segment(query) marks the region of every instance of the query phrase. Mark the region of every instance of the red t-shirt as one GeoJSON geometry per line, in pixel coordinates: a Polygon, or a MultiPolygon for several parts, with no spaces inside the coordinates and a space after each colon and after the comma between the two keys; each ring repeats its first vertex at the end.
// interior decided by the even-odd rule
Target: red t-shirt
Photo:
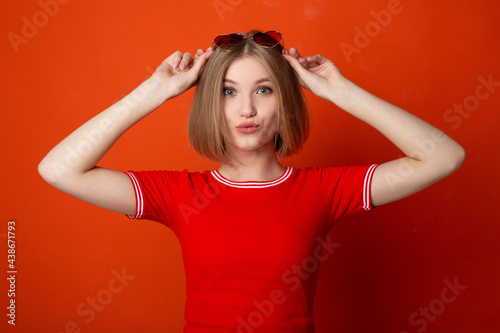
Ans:
{"type": "Polygon", "coordinates": [[[173,229],[181,244],[186,276],[185,333],[271,333],[283,332],[314,333],[312,313],[319,263],[327,258],[338,245],[325,238],[331,226],[342,216],[372,209],[370,195],[372,175],[377,165],[364,166],[294,168],[288,167],[282,176],[272,181],[233,182],[223,177],[217,170],[200,172],[176,171],[132,171],[126,172],[133,183],[136,197],[136,214],[128,218],[155,220],[173,229]]]}

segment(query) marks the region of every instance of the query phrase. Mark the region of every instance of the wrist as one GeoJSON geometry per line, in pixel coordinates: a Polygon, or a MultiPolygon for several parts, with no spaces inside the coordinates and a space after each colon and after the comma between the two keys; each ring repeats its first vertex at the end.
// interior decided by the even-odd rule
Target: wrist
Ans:
{"type": "Polygon", "coordinates": [[[174,97],[172,92],[170,92],[166,83],[161,80],[161,79],[154,76],[151,76],[143,82],[140,86],[148,97],[148,98],[156,100],[161,100],[162,103],[174,97]]]}
{"type": "Polygon", "coordinates": [[[326,99],[341,108],[344,109],[350,106],[355,100],[356,89],[358,86],[353,82],[345,78],[344,77],[341,81],[337,81],[334,87],[328,90],[327,94],[326,99]]]}
{"type": "Polygon", "coordinates": [[[169,97],[159,82],[154,79],[149,78],[144,81],[132,91],[118,102],[117,103],[117,107],[130,111],[134,111],[131,113],[141,118],[152,112],[162,105],[169,97]]]}

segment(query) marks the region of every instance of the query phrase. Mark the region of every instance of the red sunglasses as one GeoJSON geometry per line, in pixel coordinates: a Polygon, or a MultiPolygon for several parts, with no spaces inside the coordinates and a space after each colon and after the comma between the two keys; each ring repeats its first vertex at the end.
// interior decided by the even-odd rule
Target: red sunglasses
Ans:
{"type": "Polygon", "coordinates": [[[244,35],[236,33],[226,34],[217,36],[212,42],[212,48],[214,51],[216,46],[223,50],[229,50],[232,46],[240,44],[247,38],[252,38],[254,42],[266,48],[272,48],[279,45],[280,52],[284,45],[284,36],[277,31],[269,31],[265,32],[258,32],[251,36],[244,35]],[[283,45],[279,44],[283,42],[283,45]]]}

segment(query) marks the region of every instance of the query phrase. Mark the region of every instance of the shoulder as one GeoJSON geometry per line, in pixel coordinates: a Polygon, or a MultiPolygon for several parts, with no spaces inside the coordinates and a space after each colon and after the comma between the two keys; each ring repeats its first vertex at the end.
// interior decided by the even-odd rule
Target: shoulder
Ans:
{"type": "Polygon", "coordinates": [[[130,170],[125,172],[128,174],[132,174],[147,175],[153,177],[188,177],[186,178],[195,177],[203,177],[210,174],[211,170],[201,171],[189,171],[186,169],[182,170],[130,170]]]}
{"type": "Polygon", "coordinates": [[[368,164],[366,165],[354,165],[332,166],[311,166],[300,169],[301,168],[295,168],[298,175],[308,175],[306,176],[315,175],[323,175],[327,174],[332,175],[336,174],[339,175],[353,173],[362,172],[360,173],[366,172],[373,169],[378,166],[375,164],[368,164]]]}
{"type": "Polygon", "coordinates": [[[125,173],[133,180],[138,179],[145,183],[175,183],[194,182],[192,181],[200,182],[207,181],[210,177],[210,171],[189,171],[186,169],[180,171],[172,170],[146,170],[138,171],[130,170],[125,173]]]}
{"type": "Polygon", "coordinates": [[[314,178],[321,182],[327,182],[329,183],[344,180],[344,181],[348,180],[361,179],[365,180],[367,179],[371,179],[374,171],[378,165],[376,164],[370,164],[368,165],[358,165],[336,166],[312,166],[301,169],[297,169],[297,178],[303,178],[307,179],[314,178]]]}

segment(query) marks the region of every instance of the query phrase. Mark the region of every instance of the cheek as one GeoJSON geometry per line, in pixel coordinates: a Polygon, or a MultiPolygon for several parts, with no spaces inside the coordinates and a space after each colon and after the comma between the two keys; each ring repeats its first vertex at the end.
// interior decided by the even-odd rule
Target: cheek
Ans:
{"type": "Polygon", "coordinates": [[[226,120],[230,119],[232,114],[231,111],[235,107],[232,107],[231,103],[227,102],[229,101],[224,101],[222,105],[223,111],[223,115],[226,120]]]}
{"type": "Polygon", "coordinates": [[[275,127],[277,126],[278,112],[277,102],[276,104],[275,102],[270,105],[269,112],[269,119],[275,127]]]}
{"type": "Polygon", "coordinates": [[[235,110],[237,110],[238,107],[235,100],[227,99],[225,99],[222,104],[224,116],[227,118],[230,118],[234,116],[235,110]]]}
{"type": "Polygon", "coordinates": [[[277,113],[275,109],[272,109],[272,112],[271,112],[267,115],[266,120],[265,133],[263,134],[266,139],[267,140],[274,137],[275,134],[278,129],[277,122],[277,113]]]}
{"type": "Polygon", "coordinates": [[[275,98],[269,98],[269,100],[266,100],[262,101],[258,107],[266,118],[269,118],[274,116],[277,112],[277,103],[275,98]]]}

